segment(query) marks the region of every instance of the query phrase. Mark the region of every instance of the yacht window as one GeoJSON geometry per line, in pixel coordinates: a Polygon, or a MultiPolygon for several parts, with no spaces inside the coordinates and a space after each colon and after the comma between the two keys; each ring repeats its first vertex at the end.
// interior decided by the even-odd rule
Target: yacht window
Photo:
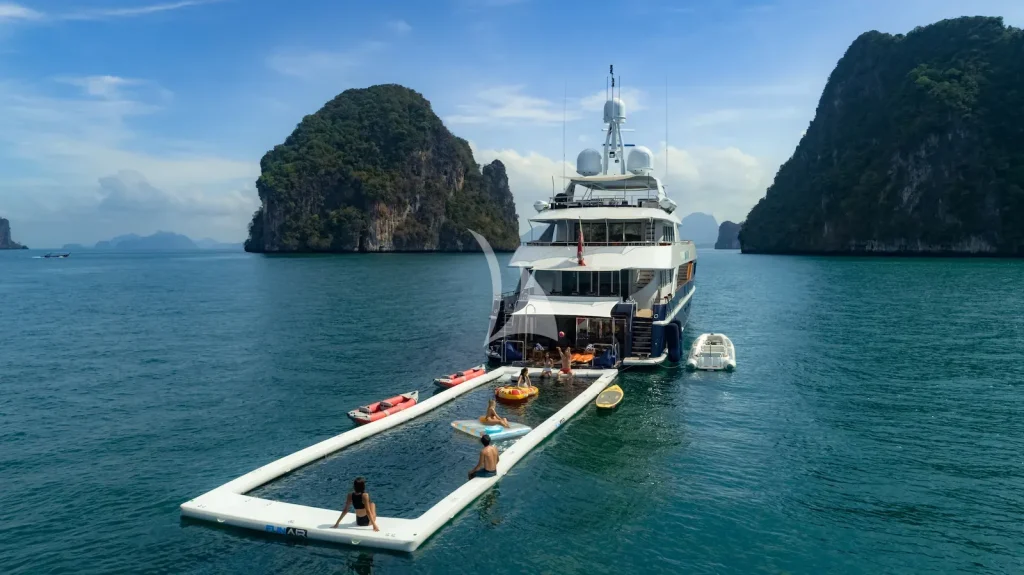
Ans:
{"type": "Polygon", "coordinates": [[[641,228],[641,222],[626,222],[624,225],[624,242],[635,242],[637,243],[642,241],[641,228]]]}
{"type": "Polygon", "coordinates": [[[535,228],[532,229],[531,238],[538,238],[533,241],[538,241],[548,243],[554,241],[555,227],[557,226],[553,223],[545,224],[545,227],[539,229],[535,228]]]}
{"type": "Polygon", "coordinates": [[[662,241],[667,242],[671,242],[675,241],[674,233],[675,231],[674,227],[671,223],[663,222],[661,226],[662,228],[662,241]]]}
{"type": "Polygon", "coordinates": [[[608,242],[622,242],[624,233],[622,228],[624,227],[622,222],[610,222],[608,226],[608,242]]]}
{"type": "Polygon", "coordinates": [[[602,221],[593,222],[591,225],[591,234],[587,240],[588,242],[597,243],[604,243],[608,242],[608,235],[607,222],[602,220],[602,221]]]}
{"type": "Polygon", "coordinates": [[[567,295],[578,294],[578,272],[565,272],[563,277],[562,294],[567,295]]]}
{"type": "Polygon", "coordinates": [[[599,278],[598,296],[612,296],[617,295],[615,287],[613,282],[616,274],[612,272],[598,272],[599,278]]]}
{"type": "Polygon", "coordinates": [[[560,274],[557,272],[549,270],[539,270],[534,273],[534,279],[538,287],[542,290],[544,294],[551,294],[555,292],[556,284],[556,279],[560,274]]]}
{"type": "Polygon", "coordinates": [[[562,220],[555,222],[554,227],[555,230],[553,242],[560,243],[564,243],[570,241],[569,239],[567,227],[567,221],[562,220]]]}
{"type": "Polygon", "coordinates": [[[582,295],[594,295],[594,291],[596,287],[592,277],[593,273],[591,272],[579,272],[579,293],[582,295]]]}

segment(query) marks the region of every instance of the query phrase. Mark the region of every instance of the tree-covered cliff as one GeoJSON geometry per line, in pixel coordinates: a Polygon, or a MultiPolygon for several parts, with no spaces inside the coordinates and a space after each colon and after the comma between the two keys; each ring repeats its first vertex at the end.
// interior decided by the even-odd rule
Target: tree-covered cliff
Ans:
{"type": "Polygon", "coordinates": [[[750,212],[739,235],[744,252],[807,253],[968,253],[1024,256],[1024,32],[1003,25],[1001,18],[972,17],[946,20],[898,36],[869,31],[855,40],[832,72],[819,102],[815,117],[791,158],[780,169],[766,195],[750,212]]]}
{"type": "Polygon", "coordinates": [[[731,250],[740,249],[739,234],[742,224],[738,224],[730,221],[725,221],[719,226],[718,237],[715,244],[715,249],[720,249],[731,250]]]}
{"type": "Polygon", "coordinates": [[[0,218],[0,249],[27,249],[27,247],[18,243],[13,241],[11,237],[10,225],[8,220],[4,218],[0,218]]]}
{"type": "Polygon", "coordinates": [[[306,116],[289,137],[263,157],[257,186],[262,204],[252,219],[246,251],[260,252],[443,251],[475,251],[480,249],[469,230],[482,234],[496,250],[512,250],[518,245],[518,220],[504,167],[498,160],[480,170],[466,141],[452,135],[432,110],[428,101],[416,92],[398,85],[379,85],[364,89],[346,90],[313,115],[306,116]]]}

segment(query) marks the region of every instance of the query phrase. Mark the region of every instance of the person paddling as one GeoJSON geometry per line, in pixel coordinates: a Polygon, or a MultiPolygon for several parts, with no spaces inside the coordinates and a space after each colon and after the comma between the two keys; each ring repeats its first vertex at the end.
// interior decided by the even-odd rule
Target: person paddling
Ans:
{"type": "Polygon", "coordinates": [[[477,465],[470,471],[468,476],[470,480],[477,477],[494,477],[496,474],[496,467],[499,461],[499,455],[495,446],[491,445],[491,439],[489,435],[485,434],[481,436],[481,442],[484,446],[480,453],[477,465]]]}
{"type": "Polygon", "coordinates": [[[354,508],[357,526],[367,526],[372,524],[373,531],[379,531],[376,521],[376,509],[375,504],[371,501],[370,496],[365,490],[365,479],[362,477],[358,477],[354,480],[353,487],[353,491],[348,494],[341,515],[333,526],[333,528],[337,528],[342,520],[348,512],[350,505],[354,508]]]}

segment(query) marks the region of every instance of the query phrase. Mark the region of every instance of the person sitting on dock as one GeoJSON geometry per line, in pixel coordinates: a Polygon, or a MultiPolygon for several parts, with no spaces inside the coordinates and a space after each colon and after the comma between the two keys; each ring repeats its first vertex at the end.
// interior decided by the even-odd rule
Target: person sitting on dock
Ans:
{"type": "Polygon", "coordinates": [[[532,386],[532,383],[529,376],[529,369],[524,367],[521,371],[517,382],[517,386],[521,388],[528,388],[532,386]]]}
{"type": "Polygon", "coordinates": [[[342,520],[348,512],[350,505],[354,508],[357,526],[367,526],[372,524],[373,531],[379,531],[376,521],[376,509],[375,504],[371,501],[370,496],[365,490],[365,479],[362,477],[358,477],[354,480],[353,489],[348,495],[341,515],[332,528],[337,528],[342,520]]]}
{"type": "Polygon", "coordinates": [[[485,416],[480,417],[479,420],[483,425],[500,425],[506,428],[510,427],[508,420],[499,416],[496,412],[496,401],[493,399],[489,399],[487,410],[485,416]]]}
{"type": "Polygon", "coordinates": [[[544,362],[544,366],[543,370],[540,375],[541,378],[548,378],[552,377],[553,373],[553,363],[551,357],[545,353],[544,362]]]}
{"type": "Polygon", "coordinates": [[[499,455],[495,446],[491,445],[491,439],[489,435],[485,434],[481,436],[481,442],[484,446],[480,453],[477,465],[470,471],[468,476],[470,480],[478,477],[483,478],[496,476],[496,467],[499,461],[499,455]]]}
{"type": "Polygon", "coordinates": [[[572,382],[574,378],[571,366],[572,356],[571,347],[567,347],[563,350],[558,348],[561,362],[561,366],[559,378],[565,377],[568,381],[572,382]]]}

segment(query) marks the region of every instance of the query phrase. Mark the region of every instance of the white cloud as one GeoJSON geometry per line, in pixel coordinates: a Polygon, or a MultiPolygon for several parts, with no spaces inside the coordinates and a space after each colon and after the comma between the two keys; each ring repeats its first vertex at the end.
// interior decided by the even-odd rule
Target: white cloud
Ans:
{"type": "Polygon", "coordinates": [[[705,127],[742,122],[754,123],[769,120],[775,120],[793,118],[801,114],[801,110],[792,106],[769,108],[725,108],[699,113],[689,118],[689,124],[694,127],[705,127]]]}
{"type": "Polygon", "coordinates": [[[217,3],[223,0],[183,0],[178,2],[155,4],[126,8],[104,8],[90,9],[57,15],[57,19],[70,20],[98,20],[142,16],[155,13],[171,11],[191,7],[217,3]]]}
{"type": "Polygon", "coordinates": [[[498,86],[476,92],[476,102],[469,104],[461,104],[457,106],[460,113],[448,116],[444,119],[447,124],[522,123],[522,122],[548,124],[562,123],[564,117],[568,120],[573,120],[579,117],[578,110],[570,109],[563,114],[563,108],[554,102],[523,94],[524,86],[498,86]]]}
{"type": "Polygon", "coordinates": [[[137,86],[143,83],[141,80],[122,78],[117,76],[105,75],[97,76],[71,77],[65,77],[57,78],[58,81],[82,88],[88,95],[109,99],[119,98],[122,96],[121,89],[128,86],[137,86]]]}
{"type": "Polygon", "coordinates": [[[412,31],[412,26],[405,21],[400,19],[398,20],[394,20],[387,22],[387,27],[393,32],[397,34],[406,34],[412,31]]]}
{"type": "Polygon", "coordinates": [[[173,192],[155,187],[140,172],[133,170],[122,170],[115,174],[99,178],[101,198],[96,207],[96,211],[112,214],[124,214],[134,217],[158,217],[167,215],[197,217],[235,217],[243,220],[252,214],[258,206],[258,199],[251,194],[243,194],[238,189],[219,194],[205,194],[198,190],[185,188],[173,192]]]}
{"type": "Polygon", "coordinates": [[[271,55],[267,60],[267,66],[279,73],[309,80],[324,77],[336,76],[362,64],[373,54],[384,47],[384,42],[370,41],[361,44],[349,50],[341,51],[307,50],[284,50],[271,55]]]}
{"type": "Polygon", "coordinates": [[[11,3],[0,3],[0,22],[6,21],[23,20],[36,20],[45,17],[42,13],[20,5],[11,3]]]}
{"type": "Polygon", "coordinates": [[[515,199],[516,210],[520,217],[520,229],[525,230],[529,229],[528,218],[537,212],[532,206],[536,200],[549,200],[552,195],[552,177],[554,177],[554,189],[562,189],[565,184],[561,177],[563,173],[567,176],[576,175],[575,166],[552,159],[535,152],[530,152],[525,155],[510,149],[499,150],[487,149],[476,149],[471,141],[475,159],[482,165],[498,159],[505,165],[509,181],[509,185],[515,199]]]}
{"type": "MultiPolygon", "coordinates": [[[[451,124],[520,124],[524,123],[539,124],[557,124],[563,121],[574,121],[594,111],[602,111],[606,98],[605,92],[601,91],[582,98],[573,97],[561,102],[528,95],[523,84],[491,87],[477,92],[473,102],[457,105],[458,113],[444,117],[445,122],[451,124]]],[[[646,109],[644,105],[644,91],[637,89],[629,88],[622,91],[622,98],[626,105],[627,113],[646,109]]]]}
{"type": "MultiPolygon", "coordinates": [[[[148,233],[161,229],[236,240],[244,236],[248,219],[258,202],[253,183],[259,172],[258,162],[236,160],[202,151],[199,145],[162,141],[134,128],[136,118],[163,112],[161,102],[126,97],[121,87],[135,84],[111,80],[115,75],[73,79],[86,95],[73,97],[53,97],[32,86],[0,82],[0,161],[9,167],[0,173],[0,204],[19,219],[19,235],[32,245],[56,246],[66,242],[93,241],[121,233],[148,233]]],[[[139,85],[153,86],[148,82],[138,80],[139,85]]]]}
{"type": "MultiPolygon", "coordinates": [[[[719,220],[742,221],[750,209],[763,195],[771,180],[773,170],[764,161],[735,148],[705,148],[681,149],[669,146],[668,177],[664,177],[664,147],[655,156],[654,166],[656,175],[662,178],[670,197],[678,203],[680,217],[693,212],[711,213],[719,220]]],[[[538,200],[549,200],[552,194],[552,175],[557,189],[564,187],[563,164],[567,176],[576,176],[574,164],[557,161],[535,152],[523,154],[514,150],[473,149],[475,157],[482,164],[498,159],[506,166],[510,187],[516,200],[517,212],[521,215],[520,226],[522,231],[529,230],[528,218],[536,213],[532,204],[538,200]]]]}
{"type": "Polygon", "coordinates": [[[775,168],[766,161],[746,153],[735,147],[680,149],[669,145],[668,173],[665,177],[665,158],[664,147],[655,155],[654,164],[655,174],[662,178],[668,195],[678,204],[680,215],[698,212],[713,214],[719,222],[726,220],[740,222],[763,195],[771,182],[775,168]]]}
{"type": "MultiPolygon", "coordinates": [[[[646,109],[645,103],[646,93],[642,90],[630,87],[626,87],[620,91],[617,87],[615,96],[620,98],[625,104],[627,115],[631,113],[646,109]]],[[[605,102],[607,101],[607,93],[604,89],[589,96],[580,99],[579,104],[580,108],[585,111],[599,111],[603,112],[605,102]]]]}
{"type": "Polygon", "coordinates": [[[42,20],[46,19],[65,20],[102,20],[143,16],[156,13],[173,11],[185,8],[221,2],[222,0],[182,0],[177,2],[154,4],[125,8],[95,8],[63,13],[43,13],[18,4],[10,3],[0,3],[0,22],[20,20],[42,20]]]}
{"type": "Polygon", "coordinates": [[[459,113],[445,118],[445,122],[451,124],[507,124],[511,123],[550,124],[560,124],[563,119],[568,122],[579,119],[581,115],[581,106],[579,101],[574,101],[565,108],[557,102],[522,93],[524,86],[498,86],[478,91],[474,103],[458,104],[459,113]]]}

